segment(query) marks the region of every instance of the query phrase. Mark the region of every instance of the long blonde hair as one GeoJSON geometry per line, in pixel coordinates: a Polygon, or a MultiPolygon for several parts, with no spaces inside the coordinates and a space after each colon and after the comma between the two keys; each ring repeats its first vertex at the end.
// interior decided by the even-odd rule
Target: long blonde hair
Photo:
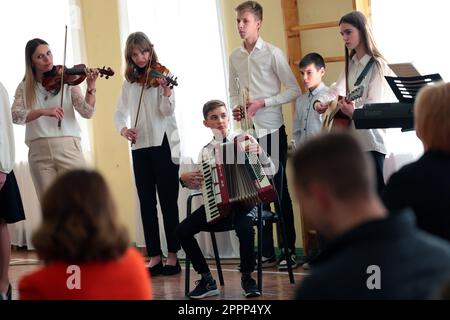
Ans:
{"type": "Polygon", "coordinates": [[[139,48],[143,52],[150,52],[152,56],[152,61],[151,59],[150,64],[157,62],[158,58],[156,53],[153,48],[153,44],[152,44],[147,36],[142,32],[134,32],[128,36],[126,43],[125,52],[126,67],[125,72],[125,78],[132,83],[137,81],[135,71],[136,66],[132,59],[132,52],[134,48],[139,48]]]}
{"type": "Polygon", "coordinates": [[[48,45],[47,41],[37,38],[28,41],[25,48],[25,74],[23,80],[25,84],[25,89],[26,107],[29,108],[35,103],[36,99],[36,95],[35,90],[36,82],[35,71],[32,62],[32,56],[36,49],[40,45],[48,45]]]}

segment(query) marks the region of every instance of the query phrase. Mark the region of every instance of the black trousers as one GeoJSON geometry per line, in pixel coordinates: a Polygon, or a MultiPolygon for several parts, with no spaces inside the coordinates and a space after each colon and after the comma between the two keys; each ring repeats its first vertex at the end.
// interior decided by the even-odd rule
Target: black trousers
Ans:
{"type": "MultiPolygon", "coordinates": [[[[282,190],[277,190],[281,197],[281,207],[286,227],[288,249],[295,250],[295,244],[296,236],[292,203],[288,188],[286,174],[287,152],[288,147],[287,142],[287,137],[284,124],[276,131],[259,139],[259,143],[270,156],[276,167],[280,164],[284,167],[283,176],[281,174],[281,170],[278,170],[274,178],[276,187],[280,186],[280,179],[283,178],[282,190]]],[[[273,227],[272,223],[264,224],[262,233],[263,237],[262,246],[262,255],[265,257],[270,257],[275,255],[273,235],[273,227]]],[[[277,230],[278,238],[281,239],[281,230],[277,230]]],[[[279,241],[280,247],[284,249],[284,245],[279,241]]],[[[270,210],[270,206],[266,206],[265,209],[270,210]]]]}
{"type": "Polygon", "coordinates": [[[179,215],[177,202],[179,189],[179,175],[178,177],[179,165],[172,162],[170,148],[166,134],[161,146],[133,150],[132,155],[135,180],[139,198],[142,221],[147,251],[149,257],[157,256],[162,254],[160,240],[159,225],[157,213],[157,200],[156,193],[158,193],[163,220],[167,243],[168,251],[175,253],[181,248],[175,234],[175,230],[179,222],[179,215]]]}
{"type": "Polygon", "coordinates": [[[385,186],[383,171],[385,158],[385,154],[375,151],[370,151],[371,158],[373,159],[373,163],[375,167],[376,183],[378,195],[381,197],[383,193],[385,186]]]}
{"type": "Polygon", "coordinates": [[[247,212],[237,212],[213,224],[207,224],[204,206],[200,207],[179,224],[176,231],[178,237],[184,250],[189,257],[193,265],[194,269],[197,273],[202,274],[209,272],[210,270],[202,253],[197,241],[193,236],[201,231],[216,232],[228,231],[234,229],[239,239],[239,245],[241,268],[241,273],[250,273],[254,270],[255,264],[254,239],[253,217],[248,215],[247,212]]]}

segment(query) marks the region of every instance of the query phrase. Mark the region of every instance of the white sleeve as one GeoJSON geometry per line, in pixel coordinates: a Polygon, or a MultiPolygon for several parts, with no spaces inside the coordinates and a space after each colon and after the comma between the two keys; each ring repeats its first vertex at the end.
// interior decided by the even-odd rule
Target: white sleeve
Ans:
{"type": "Polygon", "coordinates": [[[284,85],[285,89],[284,91],[275,96],[264,99],[266,107],[288,103],[294,101],[301,95],[301,91],[299,87],[296,79],[282,51],[278,48],[276,48],[273,53],[273,59],[272,63],[274,70],[282,84],[284,85]]]}
{"type": "Polygon", "coordinates": [[[95,111],[95,106],[90,106],[85,100],[85,98],[81,91],[81,89],[78,85],[76,86],[72,86],[70,87],[71,91],[71,96],[72,104],[75,110],[84,118],[88,119],[92,118],[93,115],[95,111]]]}
{"type": "Polygon", "coordinates": [[[231,104],[230,108],[232,109],[238,105],[240,104],[240,98],[239,89],[236,84],[236,80],[238,76],[237,72],[231,60],[231,56],[230,55],[229,64],[229,88],[230,104],[231,104]]]}
{"type": "Polygon", "coordinates": [[[0,82],[0,171],[4,173],[8,173],[12,170],[14,163],[15,150],[14,145],[14,140],[10,104],[7,91],[0,82]]]}
{"type": "Polygon", "coordinates": [[[122,89],[121,95],[118,100],[117,107],[116,111],[114,115],[114,120],[116,129],[120,134],[120,132],[124,127],[128,127],[128,125],[130,114],[130,110],[128,98],[130,84],[125,80],[123,84],[122,89]]]}
{"type": "Polygon", "coordinates": [[[175,109],[175,91],[173,90],[172,89],[170,97],[169,97],[164,96],[163,89],[160,85],[158,88],[159,102],[159,109],[162,115],[165,116],[169,116],[173,114],[175,109]]]}
{"type": "Polygon", "coordinates": [[[25,103],[23,86],[23,82],[21,82],[18,86],[15,93],[14,100],[11,110],[12,118],[13,123],[18,124],[25,124],[27,116],[30,111],[30,110],[26,108],[25,103]]]}

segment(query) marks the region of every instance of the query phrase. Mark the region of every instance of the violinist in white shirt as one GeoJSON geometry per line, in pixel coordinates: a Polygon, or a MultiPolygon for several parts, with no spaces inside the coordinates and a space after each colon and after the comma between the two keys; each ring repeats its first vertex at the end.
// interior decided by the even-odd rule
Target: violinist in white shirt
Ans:
{"type": "Polygon", "coordinates": [[[134,175],[140,203],[140,207],[147,252],[150,258],[149,271],[152,276],[161,275],[172,275],[181,272],[181,268],[177,259],[177,252],[181,247],[175,236],[175,229],[179,222],[179,215],[177,203],[179,188],[179,156],[178,152],[179,142],[176,119],[174,114],[175,104],[174,92],[169,83],[172,79],[164,77],[155,68],[163,67],[158,63],[158,57],[148,37],[143,32],[136,32],[129,35],[126,43],[125,54],[126,65],[125,78],[114,119],[117,131],[126,139],[131,142],[134,175]],[[168,250],[168,255],[165,265],[163,265],[157,211],[157,192],[163,217],[168,250]]]}

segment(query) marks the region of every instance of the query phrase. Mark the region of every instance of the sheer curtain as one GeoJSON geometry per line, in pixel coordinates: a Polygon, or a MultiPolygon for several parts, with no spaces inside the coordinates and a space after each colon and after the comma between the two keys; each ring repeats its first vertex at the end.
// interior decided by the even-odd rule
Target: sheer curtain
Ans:
{"type": "MultiPolygon", "coordinates": [[[[38,1],[20,0],[13,1],[2,1],[0,5],[0,29],[5,31],[1,33],[2,51],[2,59],[0,59],[1,81],[8,91],[11,103],[12,103],[17,86],[24,76],[25,70],[25,61],[24,54],[27,41],[34,38],[41,38],[48,42],[53,53],[55,64],[62,64],[64,51],[64,26],[68,25],[68,36],[66,65],[70,66],[81,60],[80,41],[79,8],[75,0],[42,0],[38,1]]],[[[14,125],[16,152],[16,163],[14,170],[19,186],[25,210],[26,220],[9,226],[13,245],[26,246],[32,250],[31,237],[32,233],[40,223],[41,219],[40,207],[29,171],[27,156],[28,148],[24,142],[25,126],[14,125]]],[[[84,119],[79,119],[82,132],[82,146],[87,160],[89,161],[91,157],[87,125],[84,119]]]]}
{"type": "MultiPolygon", "coordinates": [[[[169,69],[178,79],[179,86],[175,87],[176,101],[176,116],[181,139],[181,149],[182,160],[180,171],[192,170],[194,166],[190,164],[197,161],[198,154],[201,149],[212,137],[211,131],[202,125],[202,107],[205,102],[212,99],[218,99],[227,102],[226,59],[223,42],[222,22],[220,12],[220,2],[213,0],[198,0],[194,1],[178,0],[124,0],[120,2],[122,24],[121,28],[123,48],[127,37],[131,32],[140,31],[146,33],[152,43],[161,63],[169,69]]],[[[218,244],[222,257],[238,257],[238,243],[234,232],[218,233],[218,244]]],[[[144,247],[144,242],[137,195],[136,198],[137,244],[144,247]]],[[[186,198],[188,194],[187,189],[180,189],[180,194],[178,202],[180,213],[180,221],[186,217],[186,198]]],[[[206,256],[213,256],[208,234],[202,233],[197,237],[206,256]]],[[[162,251],[166,254],[166,245],[164,231],[162,227],[162,217],[159,212],[162,251]]]]}
{"type": "MultiPolygon", "coordinates": [[[[450,52],[450,42],[445,40],[445,30],[450,30],[450,21],[448,17],[450,2],[438,0],[429,0],[425,2],[421,0],[371,0],[372,21],[374,36],[381,51],[390,63],[407,62],[412,62],[421,74],[439,73],[445,81],[450,80],[450,66],[447,62],[450,52]]],[[[386,142],[389,154],[386,160],[385,173],[385,178],[405,164],[416,160],[423,152],[422,144],[416,136],[414,131],[403,133],[398,129],[388,129],[386,142]]]]}

